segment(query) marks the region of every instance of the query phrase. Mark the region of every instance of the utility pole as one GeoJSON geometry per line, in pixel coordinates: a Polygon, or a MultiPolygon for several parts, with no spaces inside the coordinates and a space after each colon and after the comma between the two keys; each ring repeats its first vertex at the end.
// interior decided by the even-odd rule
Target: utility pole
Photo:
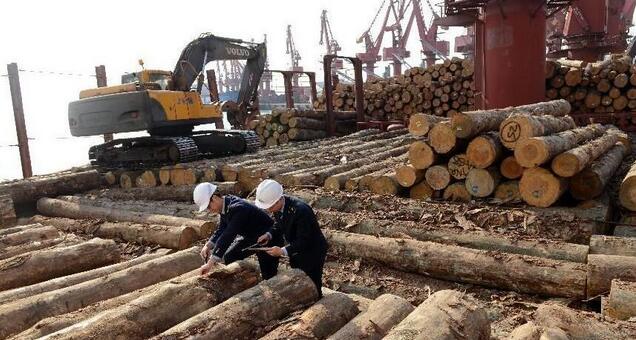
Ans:
{"type": "MultiPolygon", "coordinates": [[[[99,87],[106,87],[107,85],[107,79],[106,75],[105,66],[104,65],[100,65],[95,67],[95,71],[97,83],[98,88],[99,87]]],[[[110,133],[108,134],[104,134],[103,139],[104,137],[104,142],[109,142],[113,140],[113,135],[114,134],[110,133]]]]}
{"type": "Polygon", "coordinates": [[[18,67],[16,63],[7,64],[8,75],[13,108],[16,131],[17,135],[23,178],[28,178],[33,176],[27,135],[21,91],[18,67]]]}

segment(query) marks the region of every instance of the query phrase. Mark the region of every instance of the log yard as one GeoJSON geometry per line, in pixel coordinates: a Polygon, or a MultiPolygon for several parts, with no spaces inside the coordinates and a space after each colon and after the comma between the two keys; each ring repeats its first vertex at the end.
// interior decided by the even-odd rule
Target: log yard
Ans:
{"type": "MultiPolygon", "coordinates": [[[[285,13],[295,2],[253,5],[279,7],[265,20],[281,37],[269,36],[246,17],[241,31],[215,31],[223,25],[197,24],[198,32],[157,28],[157,34],[184,36],[143,47],[146,56],[174,53],[164,70],[146,68],[139,59],[140,70],[121,76],[121,85],[107,80],[106,65],[90,66],[92,85],[71,89],[75,96],[64,103],[68,139],[93,141],[80,164],[69,164],[63,170],[33,171],[39,160],[30,156],[29,115],[28,82],[19,83],[31,70],[10,62],[0,82],[6,82],[11,105],[1,115],[14,116],[17,164],[0,161],[0,168],[15,167],[22,175],[0,182],[0,339],[256,339],[595,340],[636,339],[636,39],[630,35],[636,0],[376,0],[344,4],[315,0],[319,5],[285,13]],[[345,26],[360,36],[347,44],[345,26]],[[315,47],[316,57],[303,50],[308,39],[315,47]],[[304,30],[320,32],[320,40],[305,36],[304,30]],[[315,18],[301,20],[287,25],[288,16],[315,18]],[[371,17],[353,19],[358,8],[371,17]]],[[[51,159],[66,152],[59,149],[48,155],[51,159]]],[[[188,26],[173,15],[174,26],[188,26]]],[[[129,39],[156,34],[150,30],[129,39]]]]}

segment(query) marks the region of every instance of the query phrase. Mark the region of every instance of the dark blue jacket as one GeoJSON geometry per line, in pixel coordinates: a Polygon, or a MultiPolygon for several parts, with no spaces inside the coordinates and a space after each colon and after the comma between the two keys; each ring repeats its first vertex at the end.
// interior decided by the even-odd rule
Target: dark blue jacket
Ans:
{"type": "Polygon", "coordinates": [[[295,263],[301,266],[315,264],[316,262],[323,261],[328,247],[327,242],[321,231],[316,217],[311,207],[304,202],[294,197],[284,195],[285,203],[282,211],[274,214],[276,222],[270,232],[274,238],[284,236],[287,243],[286,249],[292,265],[295,263]]]}
{"type": "Polygon", "coordinates": [[[247,201],[232,195],[224,196],[225,204],[224,210],[220,213],[220,221],[217,229],[212,236],[209,241],[215,245],[211,254],[221,259],[238,234],[248,240],[252,240],[255,244],[258,237],[266,233],[273,226],[273,221],[267,213],[247,201]]]}

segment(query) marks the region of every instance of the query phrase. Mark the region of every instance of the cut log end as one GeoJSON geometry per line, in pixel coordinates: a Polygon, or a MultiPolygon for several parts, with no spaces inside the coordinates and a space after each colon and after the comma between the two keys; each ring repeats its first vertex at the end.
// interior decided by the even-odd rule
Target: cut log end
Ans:
{"type": "Polygon", "coordinates": [[[409,162],[417,169],[426,169],[432,165],[435,161],[435,154],[432,149],[427,143],[420,141],[416,141],[410,145],[409,150],[409,162]]]}
{"type": "Polygon", "coordinates": [[[519,164],[516,160],[514,156],[510,156],[503,159],[500,165],[500,171],[502,176],[508,179],[517,179],[521,177],[524,169],[519,164]]]}
{"type": "Polygon", "coordinates": [[[546,169],[540,168],[526,169],[520,181],[519,187],[520,193],[524,201],[530,205],[538,207],[548,207],[554,204],[561,196],[567,188],[567,182],[562,178],[556,176],[546,169]]]}
{"type": "Polygon", "coordinates": [[[494,192],[499,181],[499,176],[498,172],[492,169],[485,169],[473,168],[469,173],[466,179],[465,184],[467,191],[473,196],[483,198],[489,196],[494,192]]]}
{"type": "Polygon", "coordinates": [[[517,162],[523,167],[528,168],[532,168],[540,165],[544,163],[549,160],[549,151],[546,145],[539,140],[533,138],[529,138],[520,142],[515,149],[514,155],[517,162]]]}

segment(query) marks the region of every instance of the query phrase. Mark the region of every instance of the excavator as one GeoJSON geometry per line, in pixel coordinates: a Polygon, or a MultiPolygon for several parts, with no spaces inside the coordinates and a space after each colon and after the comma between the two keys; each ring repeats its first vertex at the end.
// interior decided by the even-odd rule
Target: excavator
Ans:
{"type": "Polygon", "coordinates": [[[130,169],[192,161],[203,158],[212,158],[255,151],[259,145],[258,137],[251,131],[239,130],[224,130],[194,131],[194,126],[211,123],[223,117],[224,110],[233,128],[244,129],[249,119],[257,113],[257,90],[265,67],[266,57],[266,43],[255,43],[204,33],[184,48],[173,71],[144,70],[122,76],[122,84],[80,91],[80,99],[69,104],[68,118],[72,136],[88,136],[139,131],[147,131],[150,136],[115,140],[91,147],[88,153],[92,164],[105,168],[126,168],[130,169]],[[195,81],[207,63],[216,60],[246,60],[237,101],[203,103],[200,93],[192,89],[195,81]]]}

